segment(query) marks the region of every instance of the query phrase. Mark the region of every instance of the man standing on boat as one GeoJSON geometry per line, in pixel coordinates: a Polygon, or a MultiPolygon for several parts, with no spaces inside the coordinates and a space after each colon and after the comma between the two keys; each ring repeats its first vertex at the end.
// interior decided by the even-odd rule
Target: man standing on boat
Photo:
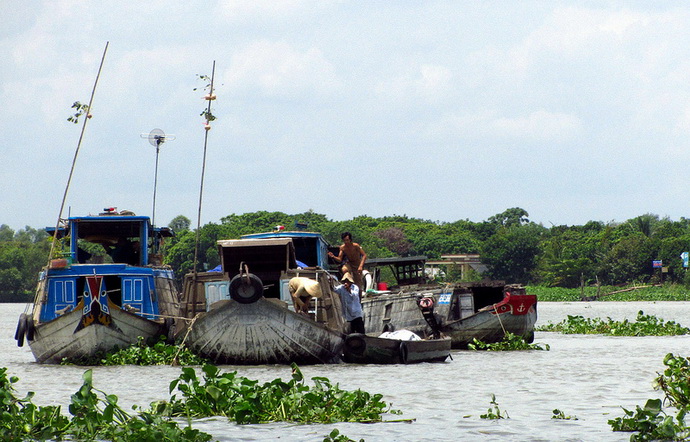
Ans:
{"type": "Polygon", "coordinates": [[[354,280],[350,273],[345,273],[341,280],[342,284],[337,286],[335,290],[340,296],[344,317],[350,324],[350,333],[365,333],[364,321],[363,320],[363,312],[360,299],[359,288],[354,284],[354,280]]]}
{"type": "Polygon", "coordinates": [[[328,256],[332,258],[338,262],[343,264],[341,270],[344,274],[349,273],[354,279],[354,281],[360,291],[363,290],[362,272],[367,256],[360,244],[352,242],[352,236],[350,232],[344,232],[341,236],[343,243],[339,248],[339,253],[336,257],[332,252],[328,252],[328,256]]]}

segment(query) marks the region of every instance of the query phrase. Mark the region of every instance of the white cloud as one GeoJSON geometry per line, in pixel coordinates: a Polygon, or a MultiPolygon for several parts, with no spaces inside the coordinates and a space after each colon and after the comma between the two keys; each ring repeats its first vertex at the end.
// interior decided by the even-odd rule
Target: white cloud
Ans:
{"type": "Polygon", "coordinates": [[[312,13],[316,10],[324,9],[328,8],[331,4],[340,2],[337,0],[258,0],[221,0],[218,5],[220,13],[223,18],[234,21],[253,19],[268,19],[273,20],[278,19],[283,20],[287,18],[299,18],[298,16],[312,13]]]}
{"type": "Polygon", "coordinates": [[[318,48],[310,48],[300,51],[284,41],[273,42],[266,40],[261,40],[253,43],[233,55],[231,61],[230,66],[224,74],[224,81],[228,86],[229,90],[240,93],[249,93],[255,91],[265,96],[283,98],[293,98],[299,95],[328,95],[339,88],[340,83],[333,67],[318,48]]]}
{"type": "Polygon", "coordinates": [[[577,116],[542,110],[537,110],[523,116],[513,117],[499,116],[494,112],[486,111],[474,113],[456,114],[448,116],[438,123],[432,124],[429,131],[432,137],[484,138],[493,137],[518,141],[533,141],[564,142],[569,141],[583,130],[583,122],[577,116]]]}
{"type": "Polygon", "coordinates": [[[508,118],[504,117],[488,122],[488,126],[489,130],[495,130],[497,135],[504,137],[519,138],[525,138],[542,141],[560,141],[569,140],[580,131],[582,124],[579,118],[561,113],[553,113],[542,110],[538,110],[526,116],[514,118],[508,118]]]}
{"type": "Polygon", "coordinates": [[[407,75],[400,75],[390,80],[380,81],[375,87],[376,93],[383,99],[400,102],[415,102],[420,99],[431,102],[447,97],[452,86],[451,81],[453,77],[451,70],[445,66],[425,64],[419,66],[411,73],[407,75]]]}

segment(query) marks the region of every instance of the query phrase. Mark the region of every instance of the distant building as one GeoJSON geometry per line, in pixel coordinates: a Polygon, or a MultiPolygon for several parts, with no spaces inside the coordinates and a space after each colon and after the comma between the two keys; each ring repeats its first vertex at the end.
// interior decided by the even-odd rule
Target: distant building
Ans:
{"type": "Polygon", "coordinates": [[[426,262],[427,269],[426,270],[427,276],[434,278],[441,273],[446,274],[448,265],[455,265],[460,268],[461,278],[464,279],[472,269],[476,273],[482,274],[487,270],[487,266],[481,263],[480,256],[479,254],[450,254],[448,255],[442,255],[441,260],[429,261],[426,262]]]}

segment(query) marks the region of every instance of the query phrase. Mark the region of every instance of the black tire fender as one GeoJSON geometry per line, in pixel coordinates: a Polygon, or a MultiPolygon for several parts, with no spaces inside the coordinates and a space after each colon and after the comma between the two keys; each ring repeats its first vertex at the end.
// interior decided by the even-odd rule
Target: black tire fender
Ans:
{"type": "Polygon", "coordinates": [[[405,341],[401,341],[400,343],[399,350],[399,354],[401,363],[406,364],[407,364],[408,358],[408,349],[407,345],[405,341]]]}
{"type": "Polygon", "coordinates": [[[366,349],[366,342],[361,334],[349,334],[345,339],[345,345],[348,352],[352,354],[359,355],[363,355],[366,349]]]}
{"type": "Polygon", "coordinates": [[[237,275],[230,280],[229,289],[229,293],[231,298],[241,304],[250,304],[255,302],[263,296],[263,283],[260,278],[253,274],[249,273],[242,275],[237,275]]]}
{"type": "Polygon", "coordinates": [[[175,342],[175,324],[173,318],[164,318],[164,331],[166,338],[165,343],[172,346],[175,342]]]}
{"type": "Polygon", "coordinates": [[[534,342],[535,336],[534,330],[533,330],[529,332],[525,339],[526,342],[530,344],[534,342]]]}
{"type": "Polygon", "coordinates": [[[27,319],[28,315],[26,313],[22,313],[19,317],[17,328],[15,334],[15,339],[19,347],[23,347],[24,339],[26,332],[27,319]]]}
{"type": "Polygon", "coordinates": [[[26,340],[30,342],[34,340],[35,332],[35,327],[34,320],[33,316],[27,315],[26,326],[26,340]]]}

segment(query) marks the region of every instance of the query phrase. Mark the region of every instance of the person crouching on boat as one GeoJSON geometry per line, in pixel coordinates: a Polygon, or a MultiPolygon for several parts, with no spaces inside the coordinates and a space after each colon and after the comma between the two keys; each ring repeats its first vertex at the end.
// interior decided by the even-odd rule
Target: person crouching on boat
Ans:
{"type": "Polygon", "coordinates": [[[295,277],[290,279],[289,284],[289,289],[293,302],[295,312],[309,315],[309,306],[312,297],[321,298],[322,294],[320,286],[318,282],[309,278],[301,277],[295,277]]]}
{"type": "Polygon", "coordinates": [[[336,287],[335,290],[340,296],[344,317],[350,324],[350,333],[365,333],[362,308],[359,293],[359,287],[354,283],[354,279],[350,273],[345,273],[341,279],[342,284],[336,287]]]}

